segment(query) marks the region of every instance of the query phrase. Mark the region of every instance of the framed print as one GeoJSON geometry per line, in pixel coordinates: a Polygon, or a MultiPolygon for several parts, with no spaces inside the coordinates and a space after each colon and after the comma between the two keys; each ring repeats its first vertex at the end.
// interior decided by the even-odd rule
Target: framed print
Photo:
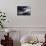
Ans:
{"type": "Polygon", "coordinates": [[[29,16],[31,15],[31,8],[28,6],[17,6],[17,15],[19,16],[23,16],[21,15],[26,16],[26,15],[29,16]]]}

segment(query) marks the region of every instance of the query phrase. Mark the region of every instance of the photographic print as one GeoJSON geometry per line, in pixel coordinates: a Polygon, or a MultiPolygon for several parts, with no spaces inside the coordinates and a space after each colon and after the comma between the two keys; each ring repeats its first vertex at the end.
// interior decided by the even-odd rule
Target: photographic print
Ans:
{"type": "Polygon", "coordinates": [[[25,15],[23,16],[27,15],[27,16],[31,15],[31,8],[28,6],[17,6],[17,14],[18,16],[25,15]]]}

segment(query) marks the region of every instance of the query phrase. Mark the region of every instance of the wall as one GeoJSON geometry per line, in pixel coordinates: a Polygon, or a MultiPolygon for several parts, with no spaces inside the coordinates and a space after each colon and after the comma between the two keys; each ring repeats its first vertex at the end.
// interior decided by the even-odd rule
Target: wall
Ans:
{"type": "Polygon", "coordinates": [[[17,16],[17,11],[16,13],[17,9],[17,6],[20,5],[29,5],[30,6],[31,5],[31,1],[29,0],[23,0],[25,1],[21,0],[0,0],[0,8],[1,10],[6,12],[7,17],[8,21],[6,25],[8,27],[46,27],[46,0],[32,0],[32,15],[30,16],[17,16]]]}
{"type": "Polygon", "coordinates": [[[30,0],[29,1],[28,0],[26,1],[27,0],[23,1],[23,0],[21,0],[21,3],[20,0],[17,1],[17,0],[8,0],[6,1],[6,0],[2,0],[0,1],[0,5],[1,7],[0,8],[1,10],[6,12],[7,18],[8,19],[8,23],[6,24],[7,27],[25,26],[25,24],[27,25],[27,24],[30,24],[30,21],[29,20],[30,20],[30,18],[31,16],[29,17],[29,16],[28,17],[26,16],[26,17],[23,16],[23,17],[22,16],[19,16],[19,17],[17,16],[17,7],[18,5],[30,5],[30,0]],[[28,23],[26,22],[29,21],[28,23]],[[25,3],[25,2],[27,2],[25,3]],[[24,21],[25,20],[25,21],[24,21]],[[23,23],[23,24],[22,24],[23,23]],[[26,24],[27,23],[27,24],[26,24]]]}
{"type": "Polygon", "coordinates": [[[43,27],[41,26],[45,27],[44,26],[46,27],[46,21],[45,23],[46,18],[44,17],[46,17],[46,13],[44,12],[46,12],[46,8],[45,3],[46,5],[45,1],[46,2],[45,0],[33,0],[33,1],[32,5],[33,3],[32,8],[32,26],[38,26],[43,27]]]}

